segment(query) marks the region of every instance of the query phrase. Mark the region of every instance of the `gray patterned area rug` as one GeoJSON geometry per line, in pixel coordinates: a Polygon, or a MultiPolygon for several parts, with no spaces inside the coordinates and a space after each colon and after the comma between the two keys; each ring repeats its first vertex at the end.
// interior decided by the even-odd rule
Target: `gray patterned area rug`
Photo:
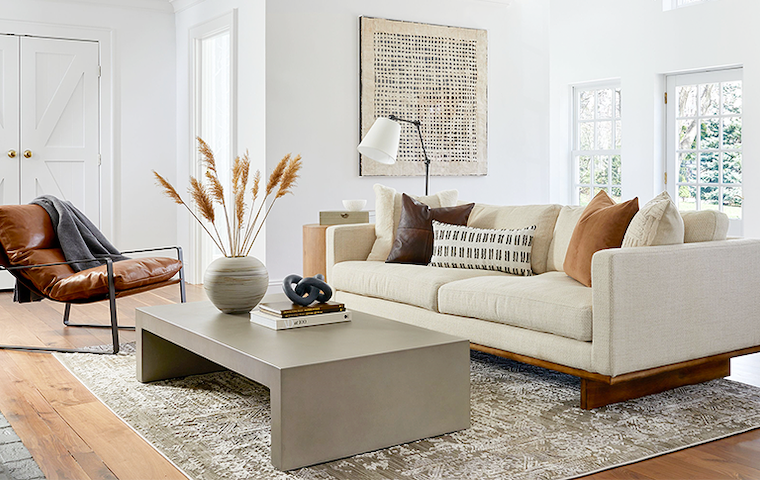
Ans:
{"type": "Polygon", "coordinates": [[[135,357],[133,353],[115,355],[56,354],[57,358],[109,407],[192,479],[549,479],[572,478],[760,427],[760,388],[726,380],[718,380],[589,411],[579,409],[579,381],[574,377],[475,352],[471,355],[471,391],[472,425],[469,429],[285,473],[274,470],[269,461],[270,417],[268,389],[229,371],[141,385],[135,378],[135,357]]]}

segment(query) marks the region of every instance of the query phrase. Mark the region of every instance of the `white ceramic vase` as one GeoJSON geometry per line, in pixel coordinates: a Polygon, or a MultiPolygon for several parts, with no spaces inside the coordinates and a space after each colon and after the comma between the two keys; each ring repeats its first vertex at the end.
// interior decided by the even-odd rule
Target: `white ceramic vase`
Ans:
{"type": "Polygon", "coordinates": [[[267,291],[269,280],[268,273],[264,265],[256,257],[247,256],[243,257],[222,257],[214,260],[205,271],[203,284],[209,300],[220,310],[224,313],[249,313],[261,300],[267,291]]]}

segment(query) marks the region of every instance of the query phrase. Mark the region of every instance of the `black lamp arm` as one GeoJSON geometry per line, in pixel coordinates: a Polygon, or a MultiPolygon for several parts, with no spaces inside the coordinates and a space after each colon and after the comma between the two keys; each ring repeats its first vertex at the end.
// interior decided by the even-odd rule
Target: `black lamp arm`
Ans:
{"type": "Polygon", "coordinates": [[[428,196],[429,173],[430,161],[427,155],[425,146],[423,138],[421,131],[421,122],[417,120],[409,120],[398,117],[395,115],[390,115],[389,119],[394,121],[401,122],[409,123],[415,125],[419,136],[423,152],[426,172],[425,173],[425,195],[428,196]]]}

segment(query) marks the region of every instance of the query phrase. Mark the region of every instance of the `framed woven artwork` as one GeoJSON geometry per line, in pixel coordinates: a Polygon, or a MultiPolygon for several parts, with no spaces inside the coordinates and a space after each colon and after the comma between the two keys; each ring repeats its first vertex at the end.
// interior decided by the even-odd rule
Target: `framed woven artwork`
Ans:
{"type": "MultiPolygon", "coordinates": [[[[364,137],[377,118],[393,115],[409,120],[421,122],[422,133],[430,162],[430,175],[443,176],[487,175],[487,34],[485,30],[434,25],[365,17],[360,17],[360,139],[364,137]]],[[[414,125],[402,122],[400,144],[396,163],[391,165],[381,164],[360,154],[360,175],[403,176],[424,175],[424,162],[419,138],[414,125]]]]}

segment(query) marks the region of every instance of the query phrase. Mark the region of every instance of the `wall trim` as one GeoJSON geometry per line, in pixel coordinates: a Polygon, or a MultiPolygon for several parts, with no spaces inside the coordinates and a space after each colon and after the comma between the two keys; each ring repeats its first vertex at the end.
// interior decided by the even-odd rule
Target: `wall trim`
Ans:
{"type": "Polygon", "coordinates": [[[188,9],[194,6],[204,2],[206,0],[168,0],[173,8],[174,13],[178,13],[188,9]]]}
{"type": "Polygon", "coordinates": [[[172,14],[174,11],[168,0],[42,0],[58,4],[63,3],[72,3],[98,5],[133,9],[146,10],[172,14]]]}

